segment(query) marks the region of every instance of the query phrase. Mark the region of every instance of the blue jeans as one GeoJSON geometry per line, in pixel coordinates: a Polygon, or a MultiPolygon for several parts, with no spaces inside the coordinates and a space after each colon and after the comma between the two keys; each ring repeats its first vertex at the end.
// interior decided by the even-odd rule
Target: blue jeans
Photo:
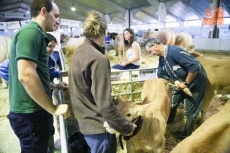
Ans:
{"type": "Polygon", "coordinates": [[[84,134],[85,139],[87,143],[90,148],[90,152],[93,153],[116,153],[116,151],[117,145],[116,138],[115,134],[111,134],[107,132],[100,134],[91,134],[93,135],[84,134]]]}
{"type": "Polygon", "coordinates": [[[49,137],[54,134],[53,120],[53,116],[52,115],[45,111],[39,111],[39,112],[24,114],[10,112],[8,116],[7,116],[10,122],[10,124],[14,132],[17,136],[20,142],[21,149],[21,153],[47,153],[49,137]]]}
{"type": "Polygon", "coordinates": [[[125,65],[127,66],[122,66],[119,64],[115,64],[117,65],[113,65],[112,68],[122,70],[135,69],[137,69],[141,66],[138,65],[130,64],[125,65]]]}

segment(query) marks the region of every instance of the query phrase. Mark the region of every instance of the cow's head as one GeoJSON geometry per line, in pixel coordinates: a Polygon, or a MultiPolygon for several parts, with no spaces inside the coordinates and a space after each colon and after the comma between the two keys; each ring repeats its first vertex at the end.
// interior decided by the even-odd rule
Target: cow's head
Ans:
{"type": "Polygon", "coordinates": [[[188,45],[190,46],[186,46],[188,47],[186,48],[189,53],[190,53],[194,52],[195,48],[195,45],[188,45]]]}
{"type": "Polygon", "coordinates": [[[85,37],[81,37],[77,38],[70,38],[67,43],[66,46],[66,54],[65,52],[67,59],[68,62],[67,63],[69,66],[70,64],[71,57],[76,49],[85,41],[85,37]]]}
{"type": "Polygon", "coordinates": [[[177,33],[176,38],[175,45],[180,46],[183,48],[188,49],[188,47],[192,45],[192,38],[190,34],[186,32],[182,32],[178,34],[177,33]]]}
{"type": "Polygon", "coordinates": [[[129,121],[131,121],[139,116],[137,105],[133,102],[131,101],[127,101],[123,99],[119,94],[115,100],[115,103],[119,112],[120,112],[123,117],[129,121]]]}
{"type": "MultiPolygon", "coordinates": [[[[118,95],[115,100],[114,98],[115,106],[116,104],[118,110],[121,114],[126,120],[131,121],[139,117],[140,115],[140,111],[138,107],[139,106],[134,103],[135,102],[130,101],[126,101],[119,95],[118,95]]],[[[106,121],[104,124],[104,126],[108,132],[112,134],[116,133],[118,132],[111,128],[110,127],[106,121]]]]}

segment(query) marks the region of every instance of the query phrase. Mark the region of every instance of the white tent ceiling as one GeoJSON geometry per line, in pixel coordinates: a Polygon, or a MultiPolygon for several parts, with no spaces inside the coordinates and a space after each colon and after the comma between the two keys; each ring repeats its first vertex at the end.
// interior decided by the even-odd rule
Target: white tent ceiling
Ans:
{"type": "MultiPolygon", "coordinates": [[[[83,20],[86,13],[93,9],[99,11],[104,14],[109,16],[113,24],[126,24],[124,17],[127,9],[131,10],[133,16],[136,21],[140,21],[148,24],[153,23],[157,23],[158,19],[157,10],[158,10],[159,2],[164,2],[167,11],[167,15],[164,22],[184,21],[202,19],[205,14],[205,10],[210,7],[211,0],[55,0],[54,2],[59,6],[61,18],[75,20],[83,20]],[[76,8],[76,11],[71,11],[70,9],[73,4],[76,8]]],[[[31,3],[34,0],[0,0],[0,22],[9,21],[15,21],[24,20],[25,18],[29,18],[29,14],[25,12],[27,12],[31,3]]],[[[228,18],[230,13],[230,0],[222,0],[221,5],[228,14],[228,18]]],[[[136,24],[141,23],[139,22],[134,22],[131,24],[136,24]]]]}

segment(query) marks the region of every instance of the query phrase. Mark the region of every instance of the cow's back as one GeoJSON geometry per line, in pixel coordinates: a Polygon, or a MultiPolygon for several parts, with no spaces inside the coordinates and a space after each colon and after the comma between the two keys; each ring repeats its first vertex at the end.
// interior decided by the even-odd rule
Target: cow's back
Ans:
{"type": "Polygon", "coordinates": [[[157,112],[158,111],[154,111],[157,113],[161,113],[166,122],[167,120],[169,115],[170,109],[170,89],[167,81],[163,79],[158,78],[154,78],[145,81],[143,86],[142,95],[141,93],[142,104],[150,104],[148,109],[151,114],[152,109],[153,110],[160,110],[157,112]]]}
{"type": "Polygon", "coordinates": [[[207,74],[208,79],[212,86],[215,86],[215,88],[220,88],[225,86],[228,85],[230,86],[230,77],[228,77],[228,74],[230,74],[230,58],[221,58],[211,57],[199,56],[201,57],[197,57],[197,59],[203,66],[207,74]]]}
{"type": "Polygon", "coordinates": [[[178,144],[171,152],[172,153],[201,153],[208,153],[212,152],[221,153],[229,153],[230,149],[230,118],[227,116],[230,116],[230,100],[229,100],[222,109],[216,114],[209,118],[198,128],[193,132],[191,136],[188,137],[178,144]]]}

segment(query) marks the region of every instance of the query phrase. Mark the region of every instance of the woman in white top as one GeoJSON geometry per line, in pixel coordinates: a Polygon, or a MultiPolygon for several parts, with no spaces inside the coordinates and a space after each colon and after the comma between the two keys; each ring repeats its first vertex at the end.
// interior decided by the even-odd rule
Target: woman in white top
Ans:
{"type": "Polygon", "coordinates": [[[120,61],[119,64],[112,66],[112,68],[117,69],[123,70],[132,69],[138,69],[140,66],[141,61],[140,60],[141,54],[140,45],[135,41],[134,40],[134,33],[132,29],[128,28],[127,27],[124,31],[124,41],[123,39],[124,44],[124,48],[126,51],[126,57],[124,61],[120,61]]]}

